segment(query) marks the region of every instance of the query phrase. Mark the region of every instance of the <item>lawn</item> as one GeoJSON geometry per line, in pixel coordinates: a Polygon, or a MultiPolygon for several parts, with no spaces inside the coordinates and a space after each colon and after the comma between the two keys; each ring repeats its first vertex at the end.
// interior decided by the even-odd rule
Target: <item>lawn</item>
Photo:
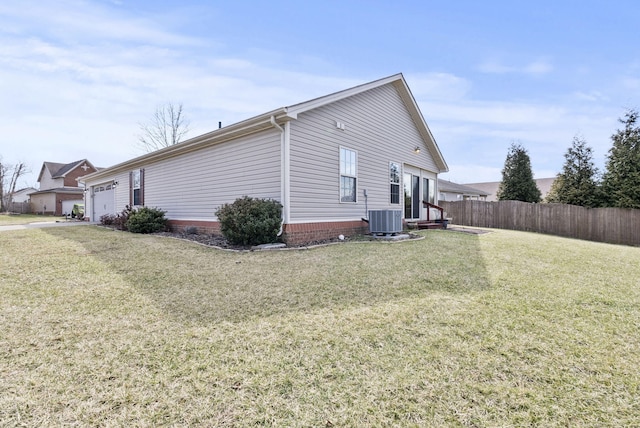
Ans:
{"type": "Polygon", "coordinates": [[[10,214],[0,213],[0,226],[9,225],[19,225],[32,223],[39,222],[49,222],[62,221],[66,220],[64,216],[36,215],[37,214],[10,214]]]}
{"type": "Polygon", "coordinates": [[[116,232],[92,226],[0,232],[0,392],[0,426],[356,426],[640,426],[640,249],[501,230],[480,236],[446,231],[423,232],[424,239],[397,243],[347,243],[306,250],[234,253],[173,239],[116,232]]]}

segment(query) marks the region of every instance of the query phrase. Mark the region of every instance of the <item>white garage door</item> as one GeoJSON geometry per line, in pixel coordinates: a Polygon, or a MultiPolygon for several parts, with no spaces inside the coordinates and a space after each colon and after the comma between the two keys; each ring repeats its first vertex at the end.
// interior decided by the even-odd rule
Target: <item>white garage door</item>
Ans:
{"type": "Polygon", "coordinates": [[[92,221],[100,221],[100,217],[106,214],[115,214],[115,198],[113,185],[110,183],[108,184],[99,185],[93,187],[93,205],[92,203],[93,210],[92,221]]]}
{"type": "Polygon", "coordinates": [[[78,200],[74,200],[62,201],[62,213],[67,215],[71,215],[73,207],[76,204],[82,204],[84,203],[82,199],[78,200]]]}

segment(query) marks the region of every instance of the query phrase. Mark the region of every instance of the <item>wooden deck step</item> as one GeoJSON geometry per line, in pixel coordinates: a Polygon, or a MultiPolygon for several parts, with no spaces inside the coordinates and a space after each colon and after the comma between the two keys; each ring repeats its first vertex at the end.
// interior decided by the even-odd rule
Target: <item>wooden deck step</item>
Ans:
{"type": "Polygon", "coordinates": [[[415,222],[415,227],[420,230],[425,229],[446,229],[446,223],[441,222],[425,221],[417,221],[419,222],[415,222]]]}

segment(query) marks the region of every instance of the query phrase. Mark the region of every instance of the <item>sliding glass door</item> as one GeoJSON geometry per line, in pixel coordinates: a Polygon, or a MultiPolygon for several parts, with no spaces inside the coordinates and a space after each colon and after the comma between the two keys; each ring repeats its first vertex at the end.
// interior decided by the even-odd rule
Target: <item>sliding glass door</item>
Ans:
{"type": "Polygon", "coordinates": [[[420,177],[406,172],[403,176],[404,198],[404,215],[405,219],[419,219],[420,217],[421,206],[420,199],[421,194],[420,191],[420,177]]]}

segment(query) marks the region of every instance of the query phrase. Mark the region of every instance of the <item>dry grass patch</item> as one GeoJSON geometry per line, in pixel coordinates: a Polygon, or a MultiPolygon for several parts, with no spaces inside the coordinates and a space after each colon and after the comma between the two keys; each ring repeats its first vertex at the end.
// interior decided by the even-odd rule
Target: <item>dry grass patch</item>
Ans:
{"type": "Polygon", "coordinates": [[[62,221],[66,220],[65,217],[53,216],[47,216],[32,214],[8,214],[0,213],[0,226],[7,225],[19,225],[32,223],[37,222],[47,222],[62,221]]]}
{"type": "Polygon", "coordinates": [[[345,244],[303,251],[235,253],[219,251],[186,242],[110,231],[93,227],[61,228],[0,233],[0,263],[11,274],[0,277],[0,422],[5,425],[156,426],[256,426],[522,426],[631,426],[640,424],[638,393],[640,303],[638,249],[506,231],[477,236],[440,231],[425,232],[425,240],[397,244],[377,243],[345,244]]]}

